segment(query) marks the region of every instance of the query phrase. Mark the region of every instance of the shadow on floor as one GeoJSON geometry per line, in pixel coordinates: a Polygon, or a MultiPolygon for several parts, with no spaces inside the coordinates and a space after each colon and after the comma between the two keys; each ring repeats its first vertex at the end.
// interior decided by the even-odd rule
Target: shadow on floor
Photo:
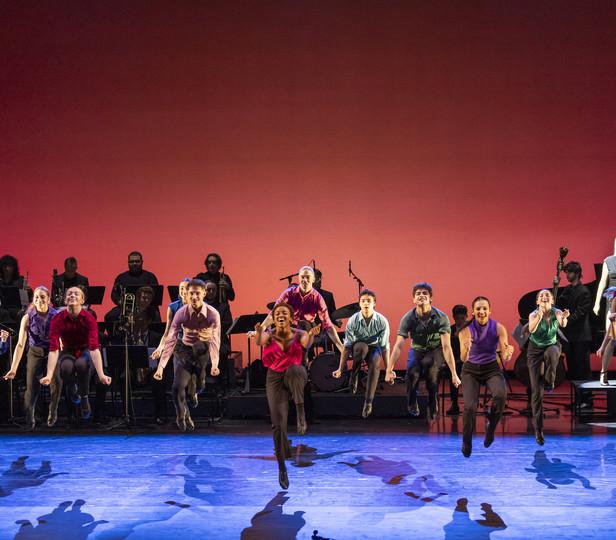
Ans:
{"type": "Polygon", "coordinates": [[[304,511],[297,511],[292,514],[283,514],[283,506],[289,499],[285,492],[278,492],[266,505],[263,509],[252,517],[250,527],[243,530],[241,534],[241,540],[293,540],[297,538],[297,534],[304,526],[306,522],[303,517],[304,511]]]}
{"type": "Polygon", "coordinates": [[[48,480],[59,475],[68,474],[66,473],[51,473],[51,461],[42,461],[38,469],[29,469],[26,463],[28,456],[21,456],[11,463],[10,467],[0,475],[0,497],[5,497],[11,495],[15,490],[20,489],[39,486],[48,480]]]}
{"type": "Polygon", "coordinates": [[[569,485],[578,480],[585,489],[594,490],[587,478],[573,471],[577,466],[563,462],[560,458],[549,459],[544,450],[537,450],[530,468],[524,468],[528,472],[535,473],[537,482],[541,483],[550,489],[557,489],[557,485],[569,485]]]}
{"type": "Polygon", "coordinates": [[[445,540],[489,540],[493,532],[504,530],[508,527],[499,515],[494,511],[489,503],[482,503],[481,506],[483,519],[471,520],[468,509],[468,500],[465,498],[460,498],[452,515],[452,520],[443,527],[445,534],[445,540]]]}

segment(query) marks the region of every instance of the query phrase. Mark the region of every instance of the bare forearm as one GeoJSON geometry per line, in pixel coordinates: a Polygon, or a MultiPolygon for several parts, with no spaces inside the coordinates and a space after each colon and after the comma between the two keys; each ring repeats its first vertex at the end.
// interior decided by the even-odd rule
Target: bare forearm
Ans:
{"type": "Polygon", "coordinates": [[[344,347],[334,327],[329,327],[327,330],[327,334],[334,343],[341,353],[342,353],[344,347]]]}
{"type": "Polygon", "coordinates": [[[451,346],[444,346],[443,348],[443,352],[445,360],[452,374],[456,374],[456,371],[455,360],[451,346]]]}
{"type": "Polygon", "coordinates": [[[59,351],[51,351],[48,355],[47,372],[47,376],[51,377],[53,374],[55,370],[57,364],[59,353],[59,351]]]}
{"type": "Polygon", "coordinates": [[[105,375],[103,368],[102,355],[101,357],[100,349],[93,350],[95,351],[90,351],[90,355],[97,374],[101,379],[105,375]]]}
{"type": "Polygon", "coordinates": [[[340,360],[339,366],[339,370],[342,370],[344,366],[345,366],[350,354],[350,349],[349,349],[345,347],[341,355],[340,360]]]}

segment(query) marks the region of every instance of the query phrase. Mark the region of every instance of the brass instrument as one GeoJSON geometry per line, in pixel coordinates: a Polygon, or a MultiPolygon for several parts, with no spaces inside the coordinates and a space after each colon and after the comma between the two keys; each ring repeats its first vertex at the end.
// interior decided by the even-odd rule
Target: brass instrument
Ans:
{"type": "Polygon", "coordinates": [[[134,323],[134,316],[136,301],[136,295],[132,293],[124,293],[122,299],[121,321],[122,321],[124,330],[132,334],[132,330],[134,323]]]}
{"type": "Polygon", "coordinates": [[[63,306],[64,304],[65,288],[63,279],[59,279],[59,275],[57,269],[53,269],[52,284],[52,290],[54,293],[51,299],[52,304],[57,307],[63,306]]]}
{"type": "Polygon", "coordinates": [[[223,280],[226,281],[224,271],[224,266],[222,266],[219,282],[218,287],[218,299],[219,303],[227,302],[226,301],[226,290],[221,287],[220,285],[223,280]]]}

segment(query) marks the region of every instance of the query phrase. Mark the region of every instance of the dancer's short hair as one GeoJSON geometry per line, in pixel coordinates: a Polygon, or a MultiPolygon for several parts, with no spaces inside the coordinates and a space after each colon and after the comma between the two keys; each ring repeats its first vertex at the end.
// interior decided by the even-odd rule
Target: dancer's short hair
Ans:
{"type": "Polygon", "coordinates": [[[414,296],[417,290],[424,289],[429,292],[429,296],[431,297],[433,296],[433,292],[431,284],[427,282],[418,282],[413,286],[412,291],[412,295],[414,296]]]}

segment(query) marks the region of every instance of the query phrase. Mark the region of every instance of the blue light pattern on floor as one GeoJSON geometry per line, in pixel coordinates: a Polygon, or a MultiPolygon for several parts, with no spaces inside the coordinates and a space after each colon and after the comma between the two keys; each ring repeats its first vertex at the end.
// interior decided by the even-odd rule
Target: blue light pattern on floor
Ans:
{"type": "Polygon", "coordinates": [[[216,434],[186,435],[0,436],[0,539],[101,540],[176,538],[180,540],[220,538],[263,539],[405,539],[614,538],[616,531],[616,435],[573,436],[549,435],[545,447],[538,447],[531,436],[501,436],[487,451],[476,438],[472,458],[466,459],[459,453],[460,438],[452,435],[372,434],[308,435],[293,440],[294,457],[289,460],[290,489],[280,492],[270,436],[258,435],[216,434]]]}

